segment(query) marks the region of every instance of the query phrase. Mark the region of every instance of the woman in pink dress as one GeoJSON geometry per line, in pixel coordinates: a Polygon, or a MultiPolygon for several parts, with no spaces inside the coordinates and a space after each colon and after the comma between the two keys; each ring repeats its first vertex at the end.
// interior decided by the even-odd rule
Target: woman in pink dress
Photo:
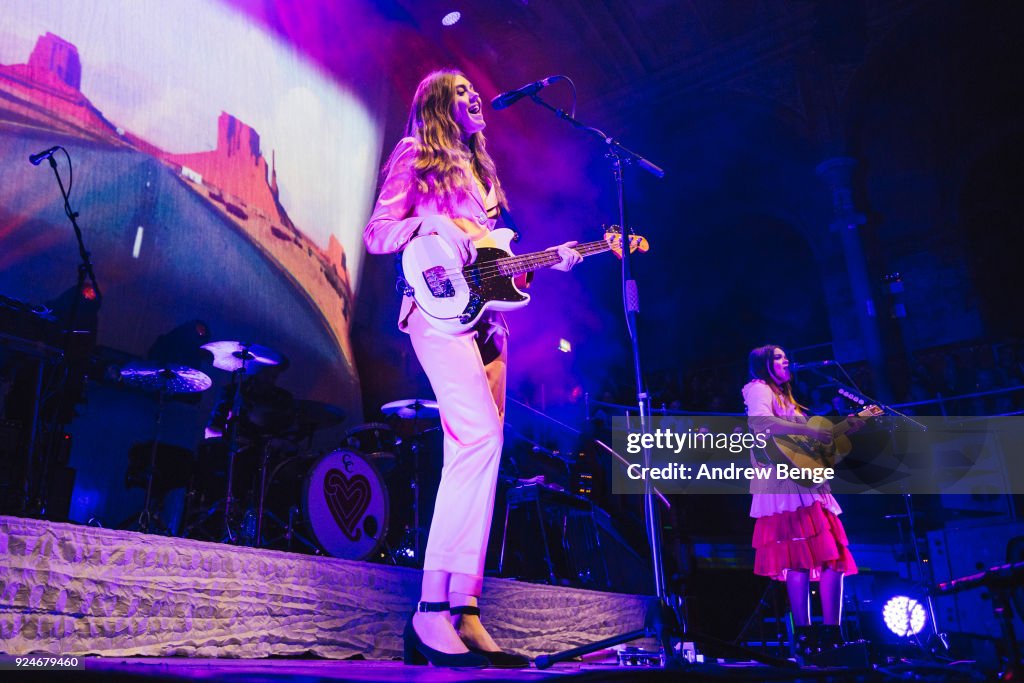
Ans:
{"type": "MultiPolygon", "coordinates": [[[[752,544],[755,549],[755,574],[785,582],[792,612],[799,653],[807,655],[820,648],[842,643],[840,627],[844,576],[858,573],[840,517],[842,511],[827,482],[811,487],[775,477],[775,467],[752,457],[752,466],[772,468],[772,476],[767,479],[753,478],[750,489],[753,496],[750,514],[756,520],[752,544]],[[824,625],[819,634],[811,630],[810,583],[819,581],[824,625]]],[[[751,431],[777,436],[788,435],[808,437],[827,443],[832,441],[832,431],[813,429],[807,422],[803,407],[795,399],[792,392],[789,362],[783,349],[773,344],[753,349],[749,356],[750,381],[742,389],[751,431]]]]}
{"type": "MultiPolygon", "coordinates": [[[[430,325],[411,297],[403,299],[398,328],[408,333],[417,357],[429,379],[439,405],[444,435],[444,462],[425,553],[420,603],[405,629],[405,663],[459,667],[525,668],[530,662],[521,655],[502,652],[482,624],[477,601],[482,589],[485,552],[491,525],[499,463],[502,452],[508,330],[501,313],[485,313],[473,334],[451,335],[430,325]]],[[[475,260],[477,246],[496,246],[490,235],[506,199],[484,141],[483,102],[463,73],[444,69],[425,76],[415,92],[406,131],[389,158],[378,200],[363,235],[369,253],[400,253],[415,236],[436,234],[446,240],[466,264],[475,260]]],[[[554,248],[562,259],[551,268],[568,271],[582,259],[569,242],[554,248]]]]}

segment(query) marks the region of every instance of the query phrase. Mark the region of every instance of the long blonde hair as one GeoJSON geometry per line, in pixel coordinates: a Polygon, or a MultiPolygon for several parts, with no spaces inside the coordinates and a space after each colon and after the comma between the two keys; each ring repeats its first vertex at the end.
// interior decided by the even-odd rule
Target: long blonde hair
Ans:
{"type": "Polygon", "coordinates": [[[473,181],[464,171],[467,164],[484,184],[494,188],[499,205],[507,206],[506,198],[497,175],[495,164],[486,149],[486,141],[482,132],[473,133],[466,142],[462,140],[460,126],[452,116],[452,105],[455,95],[455,78],[464,74],[456,70],[444,69],[429,73],[418,85],[412,103],[405,135],[417,139],[416,157],[413,166],[416,179],[416,192],[421,196],[434,198],[443,208],[450,208],[458,199],[473,191],[473,181]]]}

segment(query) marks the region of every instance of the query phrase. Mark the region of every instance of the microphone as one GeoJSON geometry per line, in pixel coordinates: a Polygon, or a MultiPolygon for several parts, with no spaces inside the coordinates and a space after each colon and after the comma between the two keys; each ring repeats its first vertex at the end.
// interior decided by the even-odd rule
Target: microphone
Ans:
{"type": "Polygon", "coordinates": [[[517,89],[500,94],[490,101],[494,110],[500,110],[508,107],[524,97],[531,96],[535,94],[552,83],[565,79],[565,76],[555,75],[523,86],[517,89]]]}
{"type": "Polygon", "coordinates": [[[805,363],[789,363],[789,370],[794,371],[798,371],[804,369],[809,369],[825,367],[836,365],[835,360],[824,360],[805,363]]]}
{"type": "Polygon", "coordinates": [[[44,160],[49,158],[61,147],[58,145],[50,148],[39,153],[30,156],[29,160],[32,165],[37,166],[44,160]]]}

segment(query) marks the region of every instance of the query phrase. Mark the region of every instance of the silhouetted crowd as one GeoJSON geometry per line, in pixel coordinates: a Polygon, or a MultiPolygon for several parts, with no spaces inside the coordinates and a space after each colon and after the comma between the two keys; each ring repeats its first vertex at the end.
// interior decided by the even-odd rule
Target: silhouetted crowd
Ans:
{"type": "MultiPolygon", "coordinates": [[[[886,373],[890,384],[887,391],[880,391],[866,362],[843,364],[849,378],[837,367],[822,368],[820,372],[802,371],[795,374],[795,394],[805,399],[812,414],[847,414],[855,404],[839,392],[840,387],[858,391],[869,397],[887,394],[892,403],[908,414],[921,415],[1004,415],[1024,412],[1024,342],[960,345],[934,348],[918,352],[890,363],[886,373]]],[[[654,372],[648,375],[648,387],[655,411],[729,412],[738,414],[744,410],[738,389],[747,381],[745,363],[738,363],[698,369],[654,372]]],[[[635,403],[635,390],[628,383],[611,380],[595,398],[604,402],[628,405],[635,403]]],[[[815,360],[797,356],[802,363],[815,360]]]]}

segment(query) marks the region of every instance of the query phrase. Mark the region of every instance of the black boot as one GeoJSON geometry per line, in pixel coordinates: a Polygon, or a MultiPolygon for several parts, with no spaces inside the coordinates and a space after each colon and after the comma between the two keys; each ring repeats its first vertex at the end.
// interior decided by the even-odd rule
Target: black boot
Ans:
{"type": "Polygon", "coordinates": [[[802,665],[819,652],[819,639],[817,627],[813,626],[794,626],[794,654],[798,662],[802,665]]]}
{"type": "Polygon", "coordinates": [[[841,627],[837,625],[824,625],[819,628],[818,652],[807,658],[806,663],[818,667],[866,668],[870,666],[870,659],[865,641],[846,642],[841,627]]]}
{"type": "Polygon", "coordinates": [[[819,633],[820,633],[819,646],[822,651],[842,647],[845,643],[842,633],[841,626],[837,625],[821,625],[819,633]]]}

